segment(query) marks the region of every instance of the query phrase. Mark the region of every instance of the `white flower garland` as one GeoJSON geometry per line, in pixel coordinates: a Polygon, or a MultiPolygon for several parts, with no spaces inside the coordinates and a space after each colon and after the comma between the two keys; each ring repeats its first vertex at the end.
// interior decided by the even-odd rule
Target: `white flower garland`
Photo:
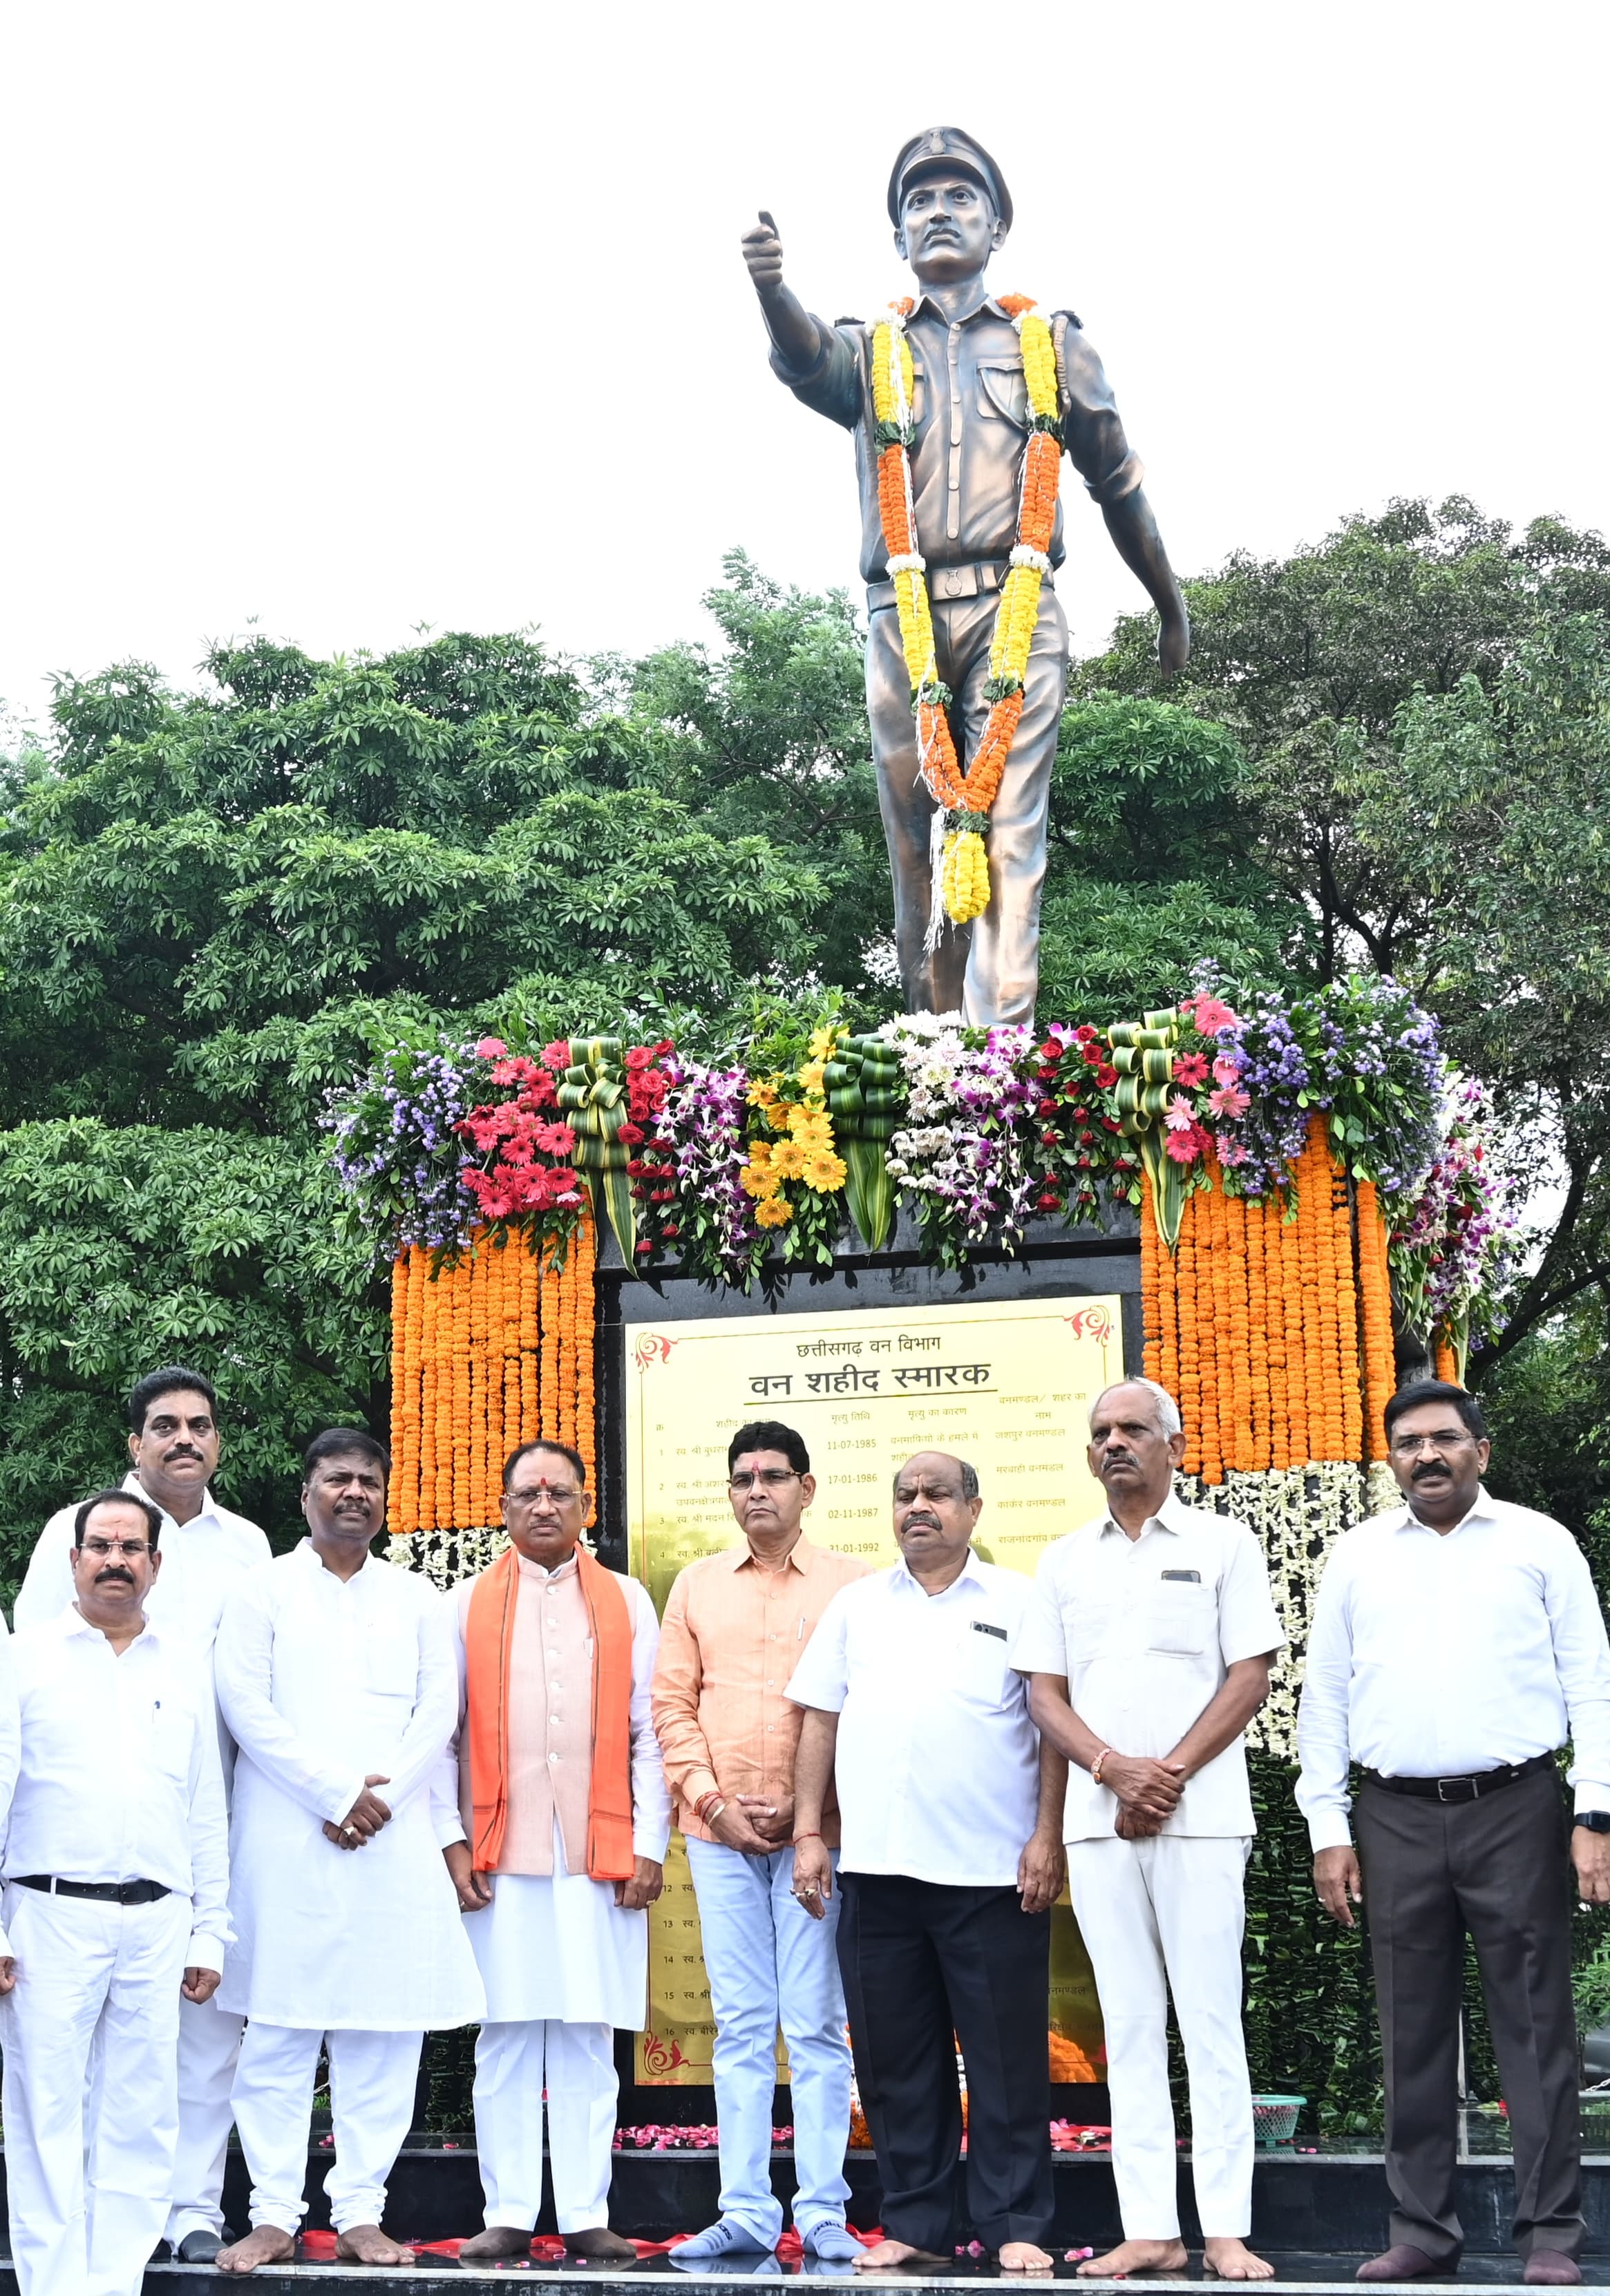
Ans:
{"type": "Polygon", "coordinates": [[[1249,1745],[1286,1762],[1296,1759],[1296,1710],[1317,1587],[1335,1540],[1344,1530],[1398,1501],[1397,1486],[1383,1462],[1366,1471],[1350,1462],[1326,1462],[1262,1472],[1228,1472],[1222,1483],[1210,1486],[1195,1478],[1177,1478],[1185,1503],[1239,1519],[1254,1532],[1267,1558],[1275,1598],[1287,1637],[1287,1647],[1271,1671],[1270,1696],[1245,1734],[1249,1745]]]}

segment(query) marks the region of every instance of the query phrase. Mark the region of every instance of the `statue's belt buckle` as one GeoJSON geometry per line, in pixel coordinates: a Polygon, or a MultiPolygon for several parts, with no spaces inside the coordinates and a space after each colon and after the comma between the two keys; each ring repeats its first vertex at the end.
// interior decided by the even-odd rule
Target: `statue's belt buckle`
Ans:
{"type": "Polygon", "coordinates": [[[971,566],[944,568],[937,570],[936,586],[940,597],[953,600],[977,595],[979,588],[978,570],[971,566]]]}

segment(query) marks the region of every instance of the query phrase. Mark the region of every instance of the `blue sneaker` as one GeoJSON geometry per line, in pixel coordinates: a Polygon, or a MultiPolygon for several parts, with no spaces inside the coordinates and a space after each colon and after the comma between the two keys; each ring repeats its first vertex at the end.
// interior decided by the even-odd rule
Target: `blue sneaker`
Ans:
{"type": "Polygon", "coordinates": [[[738,2254],[755,2256],[772,2253],[772,2246],[735,2219],[724,2218],[683,2243],[679,2242],[668,2252],[671,2260],[678,2263],[703,2263],[738,2254]]]}
{"type": "Polygon", "coordinates": [[[857,2261],[865,2252],[864,2244],[842,2223],[829,2219],[818,2223],[802,2234],[802,2244],[806,2253],[822,2261],[844,2263],[857,2261]]]}

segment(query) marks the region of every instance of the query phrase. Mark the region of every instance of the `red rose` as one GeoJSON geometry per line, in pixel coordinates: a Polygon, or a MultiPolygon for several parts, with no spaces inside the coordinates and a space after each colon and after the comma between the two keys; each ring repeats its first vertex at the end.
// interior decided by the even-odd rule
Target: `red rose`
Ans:
{"type": "Polygon", "coordinates": [[[654,1054],[648,1047],[639,1046],[628,1048],[623,1055],[623,1065],[628,1071],[638,1071],[650,1068],[653,1064],[654,1054]]]}
{"type": "Polygon", "coordinates": [[[1113,1089],[1119,1082],[1119,1070],[1110,1064],[1105,1064],[1097,1070],[1097,1080],[1103,1089],[1113,1089]]]}
{"type": "Polygon", "coordinates": [[[641,1127],[628,1121],[620,1125],[616,1136],[621,1144],[633,1147],[639,1145],[645,1138],[645,1133],[641,1127]]]}
{"type": "Polygon", "coordinates": [[[661,1233],[666,1239],[675,1239],[679,1234],[679,1226],[674,1222],[668,1221],[663,1223],[661,1233]]]}

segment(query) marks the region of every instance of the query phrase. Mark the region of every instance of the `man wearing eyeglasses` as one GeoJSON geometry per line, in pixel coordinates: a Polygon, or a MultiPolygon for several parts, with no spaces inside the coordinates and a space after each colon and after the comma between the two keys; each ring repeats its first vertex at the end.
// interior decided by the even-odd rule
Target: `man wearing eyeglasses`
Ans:
{"type": "Polygon", "coordinates": [[[1391,1464],[1406,1504],[1343,1533],[1331,1554],[1316,1603],[1299,1716],[1299,1802],[1310,1826],[1316,1889],[1328,1913],[1349,1928],[1365,1901],[1383,2040],[1391,2245],[1356,2276],[1377,2283],[1453,2275],[1463,2238],[1455,2204],[1458,2047],[1466,1934],[1474,1938],[1513,2141],[1517,2193],[1512,2234],[1527,2285],[1575,2285],[1583,2233],[1575,2022],[1571,1980],[1571,1878],[1583,1903],[1610,1903],[1610,1647],[1586,1561],[1569,1530],[1543,1515],[1491,1497],[1482,1485],[1491,1450],[1479,1403],[1458,1386],[1426,1381],[1398,1391],[1384,1409],[1391,1464]],[[1575,1822],[1568,1826],[1555,1756],[1570,1739],[1575,1822]],[[1349,1839],[1349,1761],[1363,1767],[1353,1816],[1358,1848],[1349,1839]]]}
{"type": "MultiPolygon", "coordinates": [[[[843,2163],[850,2120],[850,2064],[834,1940],[837,1899],[817,1923],[793,1895],[793,1767],[802,1715],[784,1696],[787,1682],[832,1596],[870,1566],[808,1540],[801,1521],[817,1489],[803,1439],[783,1423],[755,1422],[740,1428],[728,1444],[729,1498],[742,1538],[681,1571],[668,1599],[653,1688],[653,1713],[694,1879],[717,2033],[714,2062],[722,2184],[719,2220],[677,2250],[679,2263],[775,2249],[784,2221],[769,2177],[778,2023],[789,2049],[797,2182],[793,2217],[808,2251],[824,2260],[849,2261],[862,2251],[846,2227],[843,2163]]],[[[831,1797],[819,1825],[830,1860],[837,1858],[838,1809],[831,1797]]]]}
{"type": "Polygon", "coordinates": [[[147,1622],[144,1605],[161,1566],[162,1514],[143,1493],[107,1489],[78,1507],[72,1529],[73,1602],[47,1622],[22,1628],[11,1645],[16,1672],[0,1714],[0,1800],[10,1799],[0,1954],[0,2048],[12,2255],[21,2296],[135,2296],[167,2216],[179,2127],[177,2050],[181,2000],[205,2004],[217,1989],[228,1941],[226,1818],[210,1679],[185,1636],[147,1622]]]}
{"type": "Polygon", "coordinates": [[[486,2227],[459,2251],[468,2264],[527,2259],[542,2195],[544,2090],[557,2226],[571,2258],[636,2262],[636,2250],[607,2225],[618,2082],[613,2056],[614,2029],[641,2030],[646,2013],[646,1906],[660,1896],[670,1811],[649,1708],[659,1623],[645,1587],[603,1567],[582,1543],[590,1505],[582,1456],[563,1442],[538,1440],[514,1449],[503,1470],[502,1518],[512,1546],[489,1569],[454,1590],[461,1683],[460,1726],[437,1788],[438,1833],[486,1988],[487,2013],[477,2041],[474,2110],[486,2227]]]}

